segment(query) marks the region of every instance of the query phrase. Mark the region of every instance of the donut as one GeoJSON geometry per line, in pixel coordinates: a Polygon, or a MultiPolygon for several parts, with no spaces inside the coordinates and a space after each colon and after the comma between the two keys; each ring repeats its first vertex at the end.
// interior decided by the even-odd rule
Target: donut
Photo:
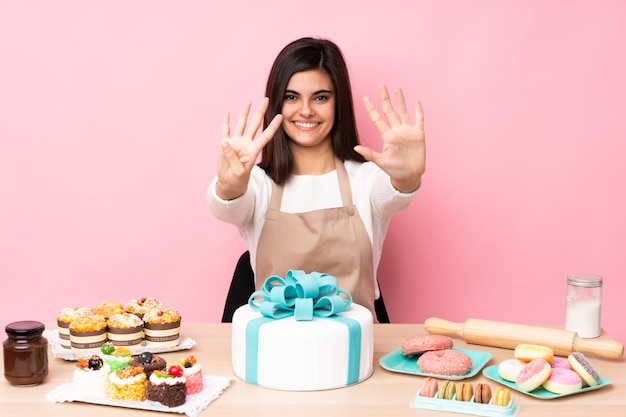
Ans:
{"type": "Polygon", "coordinates": [[[582,388],[582,379],[576,372],[570,369],[562,368],[553,368],[550,377],[543,384],[543,388],[555,394],[566,394],[578,391],[582,388]]]}
{"type": "Polygon", "coordinates": [[[456,395],[456,400],[462,401],[466,401],[466,402],[470,401],[473,395],[473,386],[471,383],[465,382],[461,382],[457,384],[456,395]]]}
{"type": "Polygon", "coordinates": [[[545,359],[538,358],[531,361],[524,366],[516,378],[515,383],[520,390],[528,392],[532,391],[542,385],[550,376],[552,369],[549,363],[545,359]]]}
{"type": "Polygon", "coordinates": [[[450,337],[443,335],[433,335],[429,334],[427,335],[414,336],[404,340],[401,345],[403,355],[408,356],[415,356],[427,351],[447,349],[451,349],[453,345],[453,341],[450,337]]]}
{"type": "Polygon", "coordinates": [[[495,391],[493,397],[492,405],[499,406],[506,406],[509,404],[510,398],[510,391],[508,388],[498,387],[495,391]]]}
{"type": "Polygon", "coordinates": [[[442,382],[442,384],[437,395],[437,398],[449,400],[453,398],[456,391],[456,389],[455,385],[452,381],[446,380],[442,382]]]}
{"type": "Polygon", "coordinates": [[[488,404],[491,398],[491,389],[489,384],[483,383],[477,383],[475,388],[474,403],[481,403],[488,404]]]}
{"type": "Polygon", "coordinates": [[[584,354],[580,352],[572,352],[568,357],[568,362],[572,368],[585,382],[590,387],[598,385],[600,382],[600,377],[588,360],[584,354]]]}
{"type": "Polygon", "coordinates": [[[567,359],[566,358],[558,357],[554,357],[550,363],[552,368],[559,368],[572,369],[567,359]]]}
{"type": "Polygon", "coordinates": [[[429,377],[427,377],[424,381],[421,391],[420,390],[420,395],[424,397],[434,397],[438,390],[438,383],[436,379],[429,377]]]}
{"type": "Polygon", "coordinates": [[[514,353],[514,358],[521,360],[525,362],[529,362],[535,359],[539,358],[543,359],[548,362],[551,362],[554,356],[553,350],[549,347],[540,345],[528,344],[520,344],[516,346],[514,353]]]}
{"type": "Polygon", "coordinates": [[[508,359],[501,362],[498,366],[498,373],[501,378],[508,381],[513,382],[522,369],[527,363],[518,359],[508,359]]]}
{"type": "Polygon", "coordinates": [[[472,369],[472,360],[467,354],[453,349],[443,349],[445,350],[427,351],[421,355],[417,362],[417,366],[422,372],[441,375],[465,375],[472,369]]]}

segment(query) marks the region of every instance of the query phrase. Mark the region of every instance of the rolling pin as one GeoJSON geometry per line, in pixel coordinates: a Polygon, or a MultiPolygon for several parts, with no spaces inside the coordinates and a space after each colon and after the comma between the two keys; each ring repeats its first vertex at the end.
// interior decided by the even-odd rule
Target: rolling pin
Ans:
{"type": "Polygon", "coordinates": [[[476,319],[467,319],[465,323],[457,323],[437,318],[428,318],[424,324],[426,331],[436,334],[455,334],[464,338],[467,343],[504,348],[513,349],[519,344],[536,344],[551,347],[557,356],[567,356],[574,351],[586,353],[592,353],[606,358],[615,359],[622,357],[624,350],[623,345],[613,340],[601,339],[582,339],[574,332],[537,326],[510,323],[476,319]]]}

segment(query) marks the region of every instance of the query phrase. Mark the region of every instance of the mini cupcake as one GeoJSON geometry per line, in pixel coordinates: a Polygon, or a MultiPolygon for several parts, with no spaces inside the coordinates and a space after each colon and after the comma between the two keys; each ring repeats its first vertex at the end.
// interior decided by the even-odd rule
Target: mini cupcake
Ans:
{"type": "Polygon", "coordinates": [[[134,314],[141,318],[144,316],[147,311],[154,309],[158,309],[162,308],[161,302],[154,298],[148,297],[144,297],[128,301],[125,307],[126,312],[134,314]]]}
{"type": "Polygon", "coordinates": [[[77,369],[75,369],[73,376],[73,384],[74,396],[76,399],[97,398],[106,397],[108,388],[110,368],[105,364],[99,356],[93,355],[88,359],[82,358],[77,360],[77,369]]]}
{"type": "Polygon", "coordinates": [[[115,301],[110,300],[106,300],[101,302],[98,306],[92,308],[92,311],[96,314],[104,316],[106,320],[107,319],[116,314],[120,314],[125,312],[124,307],[119,303],[115,301]]]}
{"type": "Polygon", "coordinates": [[[108,332],[108,338],[111,343],[116,346],[126,346],[128,347],[141,345],[144,337],[143,322],[140,318],[133,314],[127,313],[119,313],[112,316],[107,320],[108,332]]]}
{"type": "Polygon", "coordinates": [[[69,326],[71,349],[77,353],[99,352],[101,346],[105,343],[107,336],[106,325],[106,321],[104,317],[100,315],[95,314],[92,316],[82,316],[72,320],[69,326]]]}
{"type": "Polygon", "coordinates": [[[101,346],[102,360],[103,358],[104,363],[108,365],[111,371],[111,372],[128,367],[132,361],[132,357],[131,353],[129,349],[125,347],[118,347],[114,346],[111,342],[107,342],[101,346]]]}
{"type": "Polygon", "coordinates": [[[163,358],[153,354],[150,352],[144,352],[139,355],[133,357],[133,361],[131,362],[131,366],[139,366],[143,367],[147,377],[149,378],[153,371],[166,369],[166,362],[163,358]]]}
{"type": "Polygon", "coordinates": [[[69,349],[71,348],[70,335],[69,328],[71,321],[78,317],[85,316],[92,316],[94,313],[88,308],[84,307],[80,308],[72,307],[65,307],[58,313],[57,318],[57,325],[60,341],[60,345],[65,348],[69,349]]]}
{"type": "Polygon", "coordinates": [[[154,371],[149,379],[147,390],[147,400],[156,401],[168,407],[176,407],[185,403],[186,399],[186,379],[183,375],[182,369],[175,364],[166,371],[154,371]]]}
{"type": "Polygon", "coordinates": [[[147,379],[142,367],[135,367],[129,366],[125,368],[109,373],[109,381],[108,396],[113,399],[118,400],[145,401],[147,394],[147,379]]]}
{"type": "Polygon", "coordinates": [[[181,316],[179,312],[173,309],[154,309],[147,312],[144,316],[144,330],[146,345],[161,346],[169,347],[178,345],[180,332],[181,316]]]}
{"type": "Polygon", "coordinates": [[[186,379],[187,395],[196,394],[201,392],[204,388],[203,383],[203,378],[202,367],[197,361],[194,355],[191,355],[186,358],[180,361],[173,363],[180,366],[186,379]]]}

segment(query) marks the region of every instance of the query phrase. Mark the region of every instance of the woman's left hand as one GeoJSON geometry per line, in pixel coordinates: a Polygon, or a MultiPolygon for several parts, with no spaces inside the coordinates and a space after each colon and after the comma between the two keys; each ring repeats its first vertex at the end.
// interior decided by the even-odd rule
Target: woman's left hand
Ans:
{"type": "Polygon", "coordinates": [[[379,92],[384,118],[380,114],[369,97],[364,98],[365,107],[371,120],[381,135],[383,143],[383,150],[379,153],[368,147],[359,145],[354,149],[367,160],[373,162],[389,175],[393,186],[399,191],[407,193],[414,191],[420,186],[422,176],[425,171],[425,136],[423,126],[424,122],[423,112],[420,102],[416,101],[415,108],[415,123],[411,124],[409,115],[402,90],[398,88],[395,92],[397,112],[393,108],[386,85],[379,88],[379,92]]]}

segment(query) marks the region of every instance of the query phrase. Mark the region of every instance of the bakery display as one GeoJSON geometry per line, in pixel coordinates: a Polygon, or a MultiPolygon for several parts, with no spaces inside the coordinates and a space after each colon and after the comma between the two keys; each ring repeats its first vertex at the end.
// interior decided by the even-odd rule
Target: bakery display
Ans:
{"type": "Polygon", "coordinates": [[[289,390],[319,390],[344,387],[363,381],[370,376],[373,370],[373,318],[368,309],[353,303],[349,294],[337,287],[337,278],[321,273],[306,274],[302,271],[288,271],[285,278],[275,276],[266,279],[262,290],[253,294],[248,305],[241,306],[235,313],[232,320],[232,364],[235,375],[246,382],[270,388],[289,390]]]}
{"type": "Polygon", "coordinates": [[[149,378],[147,388],[147,399],[151,401],[155,401],[160,403],[167,407],[176,407],[185,403],[186,399],[186,380],[181,367],[177,365],[173,365],[165,371],[157,370],[153,372],[149,378]]]}
{"type": "Polygon", "coordinates": [[[88,359],[79,359],[76,364],[76,368],[73,374],[73,384],[74,394],[77,399],[96,398],[106,397],[108,388],[110,370],[109,366],[103,363],[102,359],[95,354],[88,359]]]}
{"type": "Polygon", "coordinates": [[[451,349],[443,349],[424,352],[417,361],[418,368],[424,372],[432,374],[445,375],[463,375],[468,374],[472,367],[472,359],[466,354],[457,350],[451,349]]]}

